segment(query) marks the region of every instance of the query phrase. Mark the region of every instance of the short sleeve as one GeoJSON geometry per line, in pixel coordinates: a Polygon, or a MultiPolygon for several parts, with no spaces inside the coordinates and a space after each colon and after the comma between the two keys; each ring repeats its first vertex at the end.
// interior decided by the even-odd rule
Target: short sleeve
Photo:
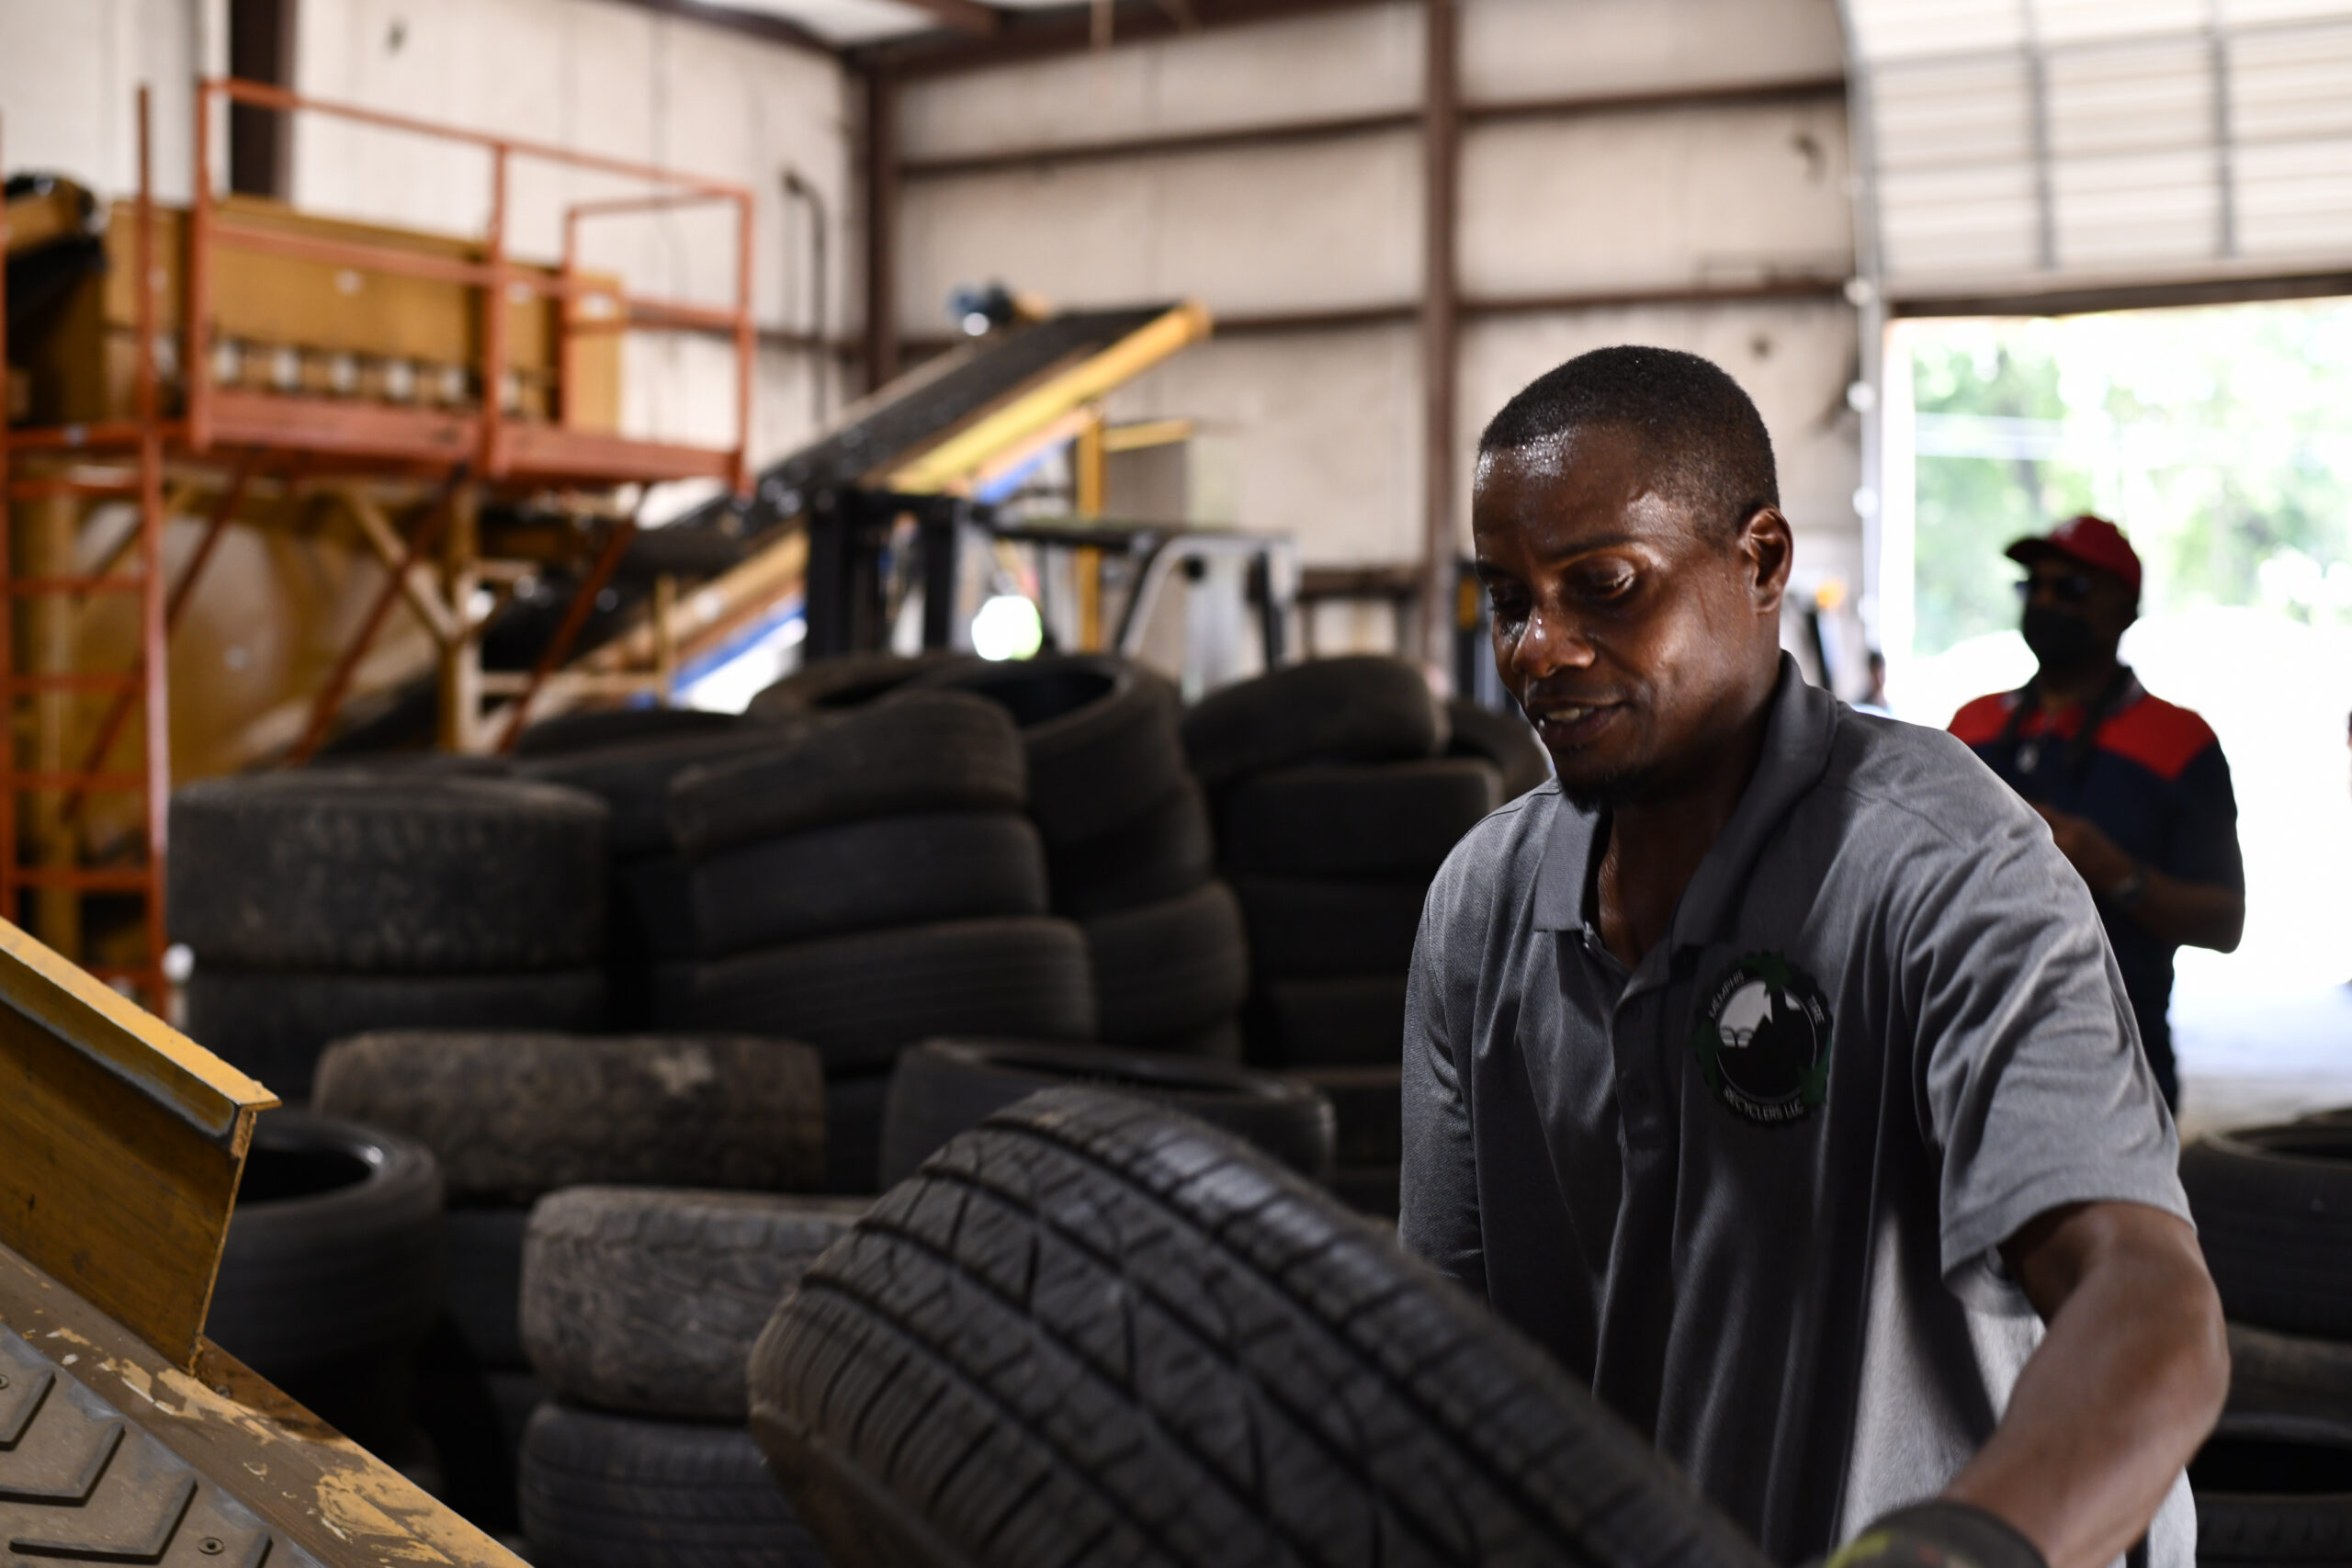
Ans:
{"type": "Polygon", "coordinates": [[[2175,782],[2173,809],[2159,870],[2189,883],[2224,886],[2243,894],[2245,880],[2236,827],[2237,814],[2229,766],[2218,741],[2197,753],[2175,782]]]}
{"type": "Polygon", "coordinates": [[[1905,1007],[1916,1040],[1914,1062],[1928,1138],[1940,1160],[1940,1264],[1948,1285],[1972,1306],[2013,1313],[2031,1310],[2000,1268],[1996,1249],[2036,1216],[2064,1204],[2107,1201],[2142,1202],[2187,1218],[2187,1203],[2177,1176],[2177,1137],[2149,1069],[2121,978],[2087,890],[2052,842],[2046,827],[2019,809],[2005,812],[1987,836],[1946,845],[1916,869],[1917,899],[1905,924],[1905,1007]]]}
{"type": "Polygon", "coordinates": [[[1461,896],[1458,850],[1455,862],[1442,873],[1426,900],[1408,978],[1401,1073],[1403,1135],[1398,1239],[1403,1247],[1483,1299],[1487,1283],[1467,1074],[1455,1057],[1448,1012],[1448,940],[1461,896]]]}

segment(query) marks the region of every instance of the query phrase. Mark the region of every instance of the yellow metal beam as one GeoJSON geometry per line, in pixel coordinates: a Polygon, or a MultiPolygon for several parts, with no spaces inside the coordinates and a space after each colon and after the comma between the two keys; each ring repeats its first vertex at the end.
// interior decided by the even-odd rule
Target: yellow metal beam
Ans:
{"type": "Polygon", "coordinates": [[[1099,354],[1076,365],[978,420],[925,454],[888,472],[885,487],[906,493],[945,493],[966,486],[994,457],[1209,335],[1214,328],[1209,311],[1199,303],[1187,301],[1099,354]]]}
{"type": "Polygon", "coordinates": [[[278,1103],[275,1095],[12,925],[0,920],[0,1243],[56,1277],[181,1367],[192,1367],[253,1124],[256,1113],[278,1103]]]}

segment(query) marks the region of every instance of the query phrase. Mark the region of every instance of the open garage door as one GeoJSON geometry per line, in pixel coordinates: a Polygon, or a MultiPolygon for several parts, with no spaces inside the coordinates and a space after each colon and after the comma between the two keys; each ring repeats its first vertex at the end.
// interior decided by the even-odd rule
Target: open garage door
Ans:
{"type": "Polygon", "coordinates": [[[1866,225],[1875,244],[1879,287],[1897,313],[2044,310],[2343,291],[2352,277],[2352,4],[2324,0],[1844,0],[1854,57],[1866,225]]]}

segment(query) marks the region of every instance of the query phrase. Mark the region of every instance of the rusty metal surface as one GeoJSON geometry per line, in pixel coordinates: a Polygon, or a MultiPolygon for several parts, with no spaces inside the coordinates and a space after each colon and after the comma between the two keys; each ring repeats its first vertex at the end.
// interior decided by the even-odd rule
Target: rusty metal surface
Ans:
{"type": "Polygon", "coordinates": [[[0,1561],[55,1559],[170,1565],[174,1568],[322,1568],[315,1557],[277,1533],[254,1511],[142,1429],[74,1375],[71,1364],[80,1359],[70,1348],[55,1359],[15,1334],[0,1334],[0,1561]]]}

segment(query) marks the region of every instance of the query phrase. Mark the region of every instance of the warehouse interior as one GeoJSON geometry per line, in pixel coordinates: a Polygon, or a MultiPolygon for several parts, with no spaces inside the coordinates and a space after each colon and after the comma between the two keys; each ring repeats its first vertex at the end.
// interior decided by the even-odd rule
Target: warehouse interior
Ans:
{"type": "MultiPolygon", "coordinates": [[[[2352,1103],[2352,7],[2338,0],[0,0],[7,546],[0,562],[0,1557],[538,1564],[1241,1561],[1262,1526],[1271,1561],[1386,1562],[1305,1478],[1243,1489],[1249,1530],[1201,1502],[1046,1529],[1014,1439],[1096,1396],[1041,1360],[957,1436],[1011,1511],[956,1502],[950,1393],[897,1394],[926,1268],[1002,1285],[947,1208],[1067,1201],[1071,1280],[1173,1214],[1200,1280],[1248,1277],[1342,1324],[1276,1369],[1192,1325],[1251,1410],[1344,1405],[1385,1352],[1340,1303],[1395,1269],[1414,1119],[1400,1058],[1449,855],[1565,766],[1523,716],[1471,525],[1483,431],[1522,387],[1589,352],[1641,344],[1712,361],[1761,415],[1792,551],[1777,638],[1798,678],[1847,707],[1941,731],[1976,698],[2036,690],[2034,555],[2003,552],[2083,513],[2120,523],[2135,547],[2121,662],[2227,754],[2244,936],[2164,951],[2183,1164],[2242,1376],[2193,1482],[2209,1540],[2266,1496],[2286,1538],[2352,1496],[2352,1321],[2246,1284],[2191,1164],[2252,1146],[2333,1194],[2352,1103]],[[1285,1220],[1152,1186],[1153,1162],[1227,1158],[1285,1220]],[[122,1436],[28,1491],[9,1476],[70,1416],[122,1436]],[[44,1534],[60,1506],[88,1529],[148,1530],[133,1548],[44,1534]]],[[[1532,1519],[1532,1561],[1634,1562],[1558,1524],[1511,1441],[1447,1430],[1335,1481],[1402,1561],[1487,1562],[1402,1475],[1447,1476],[1464,1518],[1532,1519]]],[[[991,1311],[1088,1366],[1094,1319],[1038,1286],[1039,1242],[1019,1299],[951,1314],[928,1356],[991,1311]]],[[[1122,1384],[1146,1434],[1213,1468],[1222,1437],[1122,1384]]],[[[2255,1218],[2247,1252],[2323,1257],[2352,1241],[2255,1218]]],[[[1383,1372],[1423,1439],[1443,1424],[1423,1365],[1383,1372]]]]}

